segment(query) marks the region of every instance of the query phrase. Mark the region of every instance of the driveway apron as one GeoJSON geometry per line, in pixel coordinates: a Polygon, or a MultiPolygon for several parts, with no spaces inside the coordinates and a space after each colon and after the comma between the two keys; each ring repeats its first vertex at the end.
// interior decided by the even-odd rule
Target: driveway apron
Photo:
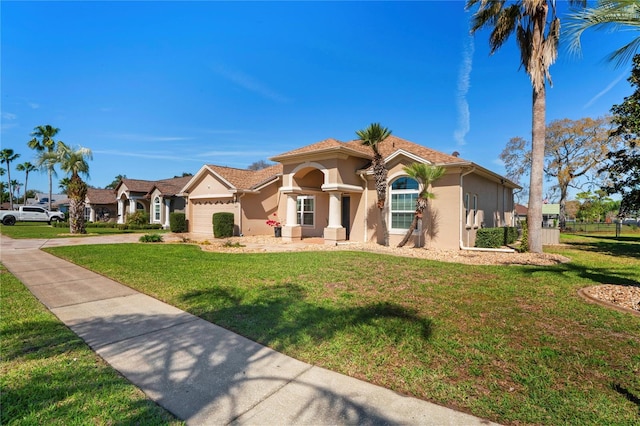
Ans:
{"type": "Polygon", "coordinates": [[[0,260],[42,303],[104,359],[153,400],[179,418],[192,425],[337,424],[379,425],[386,424],[454,425],[493,424],[485,420],[421,400],[401,395],[384,388],[298,361],[100,275],[44,252],[40,248],[73,244],[95,244],[135,242],[139,235],[110,236],[46,240],[15,240],[0,235],[0,260]]]}

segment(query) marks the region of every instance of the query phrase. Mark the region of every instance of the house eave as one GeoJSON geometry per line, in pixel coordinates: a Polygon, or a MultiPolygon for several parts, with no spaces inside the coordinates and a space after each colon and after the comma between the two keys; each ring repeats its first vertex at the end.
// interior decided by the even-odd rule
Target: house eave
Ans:
{"type": "Polygon", "coordinates": [[[269,158],[269,160],[286,164],[307,160],[317,160],[331,158],[345,159],[349,157],[354,157],[371,159],[372,155],[358,151],[342,146],[336,146],[317,150],[288,154],[284,154],[269,158]]]}

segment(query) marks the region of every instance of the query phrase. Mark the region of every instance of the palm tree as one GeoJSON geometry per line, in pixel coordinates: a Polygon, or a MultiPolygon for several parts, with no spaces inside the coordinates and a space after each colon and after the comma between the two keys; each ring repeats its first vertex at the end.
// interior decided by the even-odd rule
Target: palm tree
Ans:
{"type": "MultiPolygon", "coordinates": [[[[421,187],[421,190],[416,201],[416,208],[414,218],[403,240],[397,245],[402,248],[408,241],[416,228],[418,229],[418,235],[422,235],[422,217],[424,212],[427,208],[429,199],[435,198],[435,194],[429,191],[429,186],[444,175],[446,171],[444,167],[430,165],[422,163],[413,163],[403,169],[410,177],[418,181],[421,187]]],[[[422,244],[420,237],[415,246],[419,248],[422,244]]]]}
{"type": "MultiPolygon", "coordinates": [[[[575,52],[579,51],[581,45],[580,38],[584,31],[590,28],[599,29],[610,27],[617,30],[619,28],[640,30],[640,2],[637,0],[600,0],[596,7],[573,11],[569,16],[569,22],[567,34],[570,39],[570,48],[575,52]]],[[[640,47],[640,35],[627,44],[613,52],[608,59],[615,62],[619,65],[630,60],[640,47]]]]}
{"type": "Polygon", "coordinates": [[[10,191],[15,199],[18,200],[19,198],[19,193],[21,184],[18,180],[14,179],[10,181],[10,185],[11,191],[10,191]]]}
{"type": "Polygon", "coordinates": [[[387,128],[382,126],[378,123],[373,123],[365,129],[356,131],[357,136],[363,145],[371,148],[374,154],[372,164],[376,190],[377,196],[377,206],[380,212],[383,238],[383,246],[389,246],[389,237],[385,207],[387,187],[387,171],[384,159],[379,150],[379,146],[387,137],[391,135],[391,131],[387,128]]]}
{"type": "Polygon", "coordinates": [[[23,203],[25,206],[27,202],[28,181],[28,177],[30,172],[37,170],[37,167],[29,162],[26,162],[19,164],[16,166],[16,170],[25,172],[24,198],[23,203]]]}
{"type": "MultiPolygon", "coordinates": [[[[529,250],[536,253],[542,253],[542,229],[543,173],[546,124],[545,125],[546,105],[546,80],[551,84],[550,67],[556,60],[560,29],[560,21],[556,14],[555,0],[517,0],[512,2],[488,0],[467,0],[466,9],[478,7],[472,18],[471,32],[474,33],[486,27],[492,29],[489,40],[492,55],[500,48],[515,31],[520,51],[521,63],[530,78],[533,90],[532,101],[533,106],[532,129],[532,157],[530,175],[528,216],[528,240],[529,250]]],[[[573,4],[586,5],[586,0],[569,0],[573,4]]]]}
{"type": "Polygon", "coordinates": [[[31,134],[33,137],[28,143],[29,148],[34,149],[38,154],[38,167],[46,169],[48,173],[49,183],[49,211],[52,207],[52,177],[55,173],[55,167],[56,163],[54,155],[49,155],[47,159],[43,158],[44,153],[52,154],[56,149],[57,142],[53,138],[56,136],[60,129],[49,125],[42,125],[34,128],[34,130],[31,134]]]}
{"type": "Polygon", "coordinates": [[[68,187],[71,182],[70,178],[67,177],[61,178],[58,183],[58,188],[60,189],[61,193],[66,195],[68,192],[68,187]]]}
{"type": "Polygon", "coordinates": [[[83,174],[88,177],[89,166],[87,160],[92,159],[92,153],[90,149],[82,147],[75,149],[68,146],[62,141],[57,142],[56,152],[46,153],[42,156],[42,160],[46,162],[49,161],[60,165],[61,170],[71,175],[68,181],[66,194],[69,199],[69,214],[70,234],[86,233],[85,227],[84,214],[85,201],[87,192],[87,184],[81,179],[80,174],[83,174]]]}
{"type": "Polygon", "coordinates": [[[14,153],[14,150],[6,148],[0,151],[0,162],[6,164],[7,168],[7,182],[9,190],[9,201],[10,209],[13,209],[13,198],[10,173],[10,163],[20,157],[20,154],[14,153]]]}

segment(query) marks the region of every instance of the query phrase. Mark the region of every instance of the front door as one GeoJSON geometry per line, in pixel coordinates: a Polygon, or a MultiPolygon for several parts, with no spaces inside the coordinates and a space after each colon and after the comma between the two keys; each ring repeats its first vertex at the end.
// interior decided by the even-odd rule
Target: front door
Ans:
{"type": "Polygon", "coordinates": [[[350,196],[343,195],[341,199],[341,225],[345,228],[346,232],[346,240],[350,240],[350,196]]]}

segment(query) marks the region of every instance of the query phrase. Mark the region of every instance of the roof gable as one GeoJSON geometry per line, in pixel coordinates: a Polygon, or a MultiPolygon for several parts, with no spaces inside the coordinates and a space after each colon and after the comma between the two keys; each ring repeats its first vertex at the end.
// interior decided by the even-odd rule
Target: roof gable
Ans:
{"type": "Polygon", "coordinates": [[[243,169],[214,165],[205,165],[184,185],[181,192],[190,192],[195,184],[201,179],[204,174],[211,173],[226,186],[232,191],[240,192],[259,189],[259,188],[272,181],[282,174],[283,167],[280,163],[266,168],[254,171],[254,170],[243,169]]]}
{"type": "MultiPolygon", "coordinates": [[[[424,160],[430,163],[439,165],[452,164],[471,163],[456,156],[443,153],[392,135],[384,140],[378,147],[380,153],[385,159],[392,158],[400,153],[404,153],[409,157],[414,156],[424,160]]],[[[360,140],[353,140],[346,143],[351,146],[356,145],[371,151],[370,148],[363,146],[360,140]]]]}
{"type": "Polygon", "coordinates": [[[271,158],[274,161],[281,161],[292,158],[303,156],[323,154],[335,154],[342,153],[357,157],[370,158],[372,157],[371,151],[366,147],[362,146],[361,144],[357,145],[341,142],[333,138],[329,138],[322,141],[280,154],[271,158]]]}

